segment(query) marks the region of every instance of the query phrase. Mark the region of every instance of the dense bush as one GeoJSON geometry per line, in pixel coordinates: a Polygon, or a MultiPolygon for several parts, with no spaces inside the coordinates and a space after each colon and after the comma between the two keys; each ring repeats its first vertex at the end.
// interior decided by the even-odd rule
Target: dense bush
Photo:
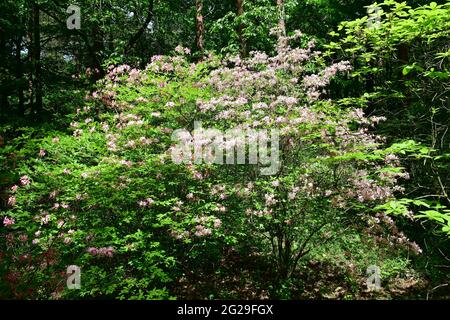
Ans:
{"type": "Polygon", "coordinates": [[[236,270],[226,272],[227,259],[253,260],[252,270],[265,269],[270,275],[276,290],[271,292],[273,297],[284,296],[282,287],[296,274],[303,257],[325,251],[328,245],[344,245],[342,233],[369,227],[373,241],[386,241],[386,250],[420,253],[421,249],[396,228],[393,220],[376,212],[375,207],[395,199],[395,195],[402,192],[397,179],[408,178],[394,153],[404,150],[398,144],[386,149],[382,138],[372,133],[374,126],[384,117],[365,117],[362,110],[342,107],[326,97],[326,89],[332,78],[351,70],[348,61],[326,65],[320,52],[314,50],[313,41],[300,48],[286,44],[301,40],[298,32],[286,39],[281,38],[275,57],[254,51],[249,58],[229,57],[223,60],[211,56],[198,63],[190,63],[189,50],[178,46],[175,56],[155,56],[144,70],[133,69],[127,65],[111,66],[106,77],[70,117],[70,133],[56,132],[40,137],[35,135],[25,136],[18,166],[14,173],[16,183],[7,190],[7,209],[2,215],[0,267],[5,280],[1,286],[2,296],[28,298],[96,298],[159,299],[185,295],[179,287],[192,271],[223,279],[236,270]],[[262,143],[260,131],[272,132],[269,155],[275,170],[268,170],[269,160],[260,158],[258,163],[221,165],[212,161],[196,161],[188,156],[182,164],[172,160],[180,152],[178,139],[183,132],[188,147],[184,151],[202,150],[203,159],[218,160],[214,147],[223,146],[232,151],[247,141],[250,147],[262,143]],[[81,290],[67,290],[65,272],[68,265],[78,265],[82,272],[81,290]],[[246,135],[218,142],[208,129],[225,130],[236,129],[248,130],[246,135]],[[193,124],[202,120],[203,131],[193,124]],[[197,138],[192,141],[188,136],[191,131],[197,138]],[[274,157],[279,146],[279,158],[274,157]]]}

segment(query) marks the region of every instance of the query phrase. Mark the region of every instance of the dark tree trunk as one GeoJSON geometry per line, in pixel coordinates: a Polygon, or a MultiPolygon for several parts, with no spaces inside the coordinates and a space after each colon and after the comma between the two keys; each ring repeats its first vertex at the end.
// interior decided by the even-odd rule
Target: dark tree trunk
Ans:
{"type": "Polygon", "coordinates": [[[92,59],[92,65],[91,63],[93,75],[94,80],[98,80],[104,77],[105,74],[99,58],[104,50],[104,39],[102,30],[97,26],[92,27],[92,35],[93,43],[92,52],[93,50],[92,59]]]}
{"type": "Polygon", "coordinates": [[[43,97],[42,81],[41,51],[40,26],[40,10],[38,4],[33,0],[32,7],[32,47],[32,51],[31,58],[33,65],[33,94],[35,99],[32,111],[36,114],[40,115],[42,111],[42,95],[43,97]]]}
{"type": "MultiPolygon", "coordinates": [[[[6,54],[6,33],[0,26],[0,54],[3,56],[7,55],[6,54]]],[[[7,96],[5,96],[1,87],[0,88],[0,112],[6,112],[8,101],[7,96]]]]}
{"type": "Polygon", "coordinates": [[[204,52],[204,24],[202,10],[203,12],[203,1],[201,0],[196,0],[196,45],[199,52],[204,52]]]}

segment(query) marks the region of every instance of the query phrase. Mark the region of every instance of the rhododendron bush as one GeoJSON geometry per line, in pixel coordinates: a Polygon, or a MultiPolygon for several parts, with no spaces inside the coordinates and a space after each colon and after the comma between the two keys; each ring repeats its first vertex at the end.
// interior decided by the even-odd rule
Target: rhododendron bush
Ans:
{"type": "Polygon", "coordinates": [[[138,70],[125,65],[110,67],[107,75],[71,116],[68,132],[56,132],[50,136],[29,141],[33,148],[24,149],[21,162],[16,171],[17,183],[8,190],[8,209],[2,214],[0,269],[6,276],[1,288],[16,297],[47,298],[92,298],[153,299],[174,297],[188,271],[207,270],[213,273],[231,257],[264,261],[276,281],[281,283],[294,275],[301,261],[313,252],[339,240],[339,234],[358,225],[372,239],[385,240],[390,248],[420,252],[420,248],[398,231],[393,220],[373,209],[394,199],[402,190],[397,181],[408,177],[395,154],[398,149],[386,147],[383,139],[372,132],[383,117],[365,117],[363,110],[327,99],[327,87],[335,77],[346,75],[352,66],[344,60],[327,66],[313,42],[303,43],[301,33],[297,32],[292,37],[280,38],[276,56],[254,51],[247,60],[232,56],[221,59],[211,56],[197,63],[191,62],[190,51],[178,46],[174,56],[155,56],[144,70],[138,70]],[[205,135],[195,139],[195,122],[201,122],[202,128],[225,132],[234,128],[250,134],[222,142],[229,152],[248,141],[245,152],[258,142],[258,131],[271,132],[277,139],[270,142],[274,171],[265,171],[265,163],[217,163],[186,158],[183,162],[173,160],[176,143],[173,133],[183,129],[194,136],[187,149],[207,150],[214,139],[205,135]],[[66,268],[70,265],[80,266],[82,280],[80,290],[68,290],[66,286],[66,268]]]}

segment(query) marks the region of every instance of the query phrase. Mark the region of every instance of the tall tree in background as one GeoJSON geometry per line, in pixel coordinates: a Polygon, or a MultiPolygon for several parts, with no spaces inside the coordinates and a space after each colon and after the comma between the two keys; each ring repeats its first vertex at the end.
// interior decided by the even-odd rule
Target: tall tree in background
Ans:
{"type": "Polygon", "coordinates": [[[285,12],[284,1],[284,0],[277,0],[277,10],[279,18],[278,25],[280,38],[279,39],[279,45],[284,46],[288,43],[287,42],[285,38],[286,34],[285,12]]]}
{"type": "Polygon", "coordinates": [[[277,0],[277,8],[279,17],[279,21],[278,25],[282,36],[286,36],[286,32],[285,15],[284,0],[277,0]]]}
{"type": "Polygon", "coordinates": [[[43,95],[42,80],[41,50],[40,13],[39,4],[34,0],[31,5],[32,34],[31,49],[31,61],[33,65],[33,69],[32,88],[34,98],[34,102],[32,102],[32,112],[39,114],[42,110],[42,99],[43,95]]]}
{"type": "Polygon", "coordinates": [[[196,45],[199,52],[203,52],[204,50],[204,29],[203,12],[202,14],[203,8],[203,0],[196,0],[196,45]]]}
{"type": "MultiPolygon", "coordinates": [[[[240,41],[241,50],[241,54],[244,58],[247,54],[247,47],[245,39],[243,34],[244,28],[244,24],[241,22],[240,22],[238,27],[239,43],[240,41]]],[[[236,5],[237,3],[237,13],[238,19],[240,16],[241,18],[244,13],[244,9],[243,4],[244,6],[244,0],[237,0],[236,5]]]]}

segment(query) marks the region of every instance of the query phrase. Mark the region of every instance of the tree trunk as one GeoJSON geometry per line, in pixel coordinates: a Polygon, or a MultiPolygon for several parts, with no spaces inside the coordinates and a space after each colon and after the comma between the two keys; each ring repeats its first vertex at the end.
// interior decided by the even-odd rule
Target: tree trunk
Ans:
{"type": "Polygon", "coordinates": [[[34,0],[32,3],[32,24],[33,28],[32,35],[32,51],[31,58],[33,65],[33,93],[35,100],[32,111],[36,114],[40,115],[42,110],[42,78],[41,55],[41,50],[40,27],[40,10],[38,5],[34,0]]]}
{"type": "MultiPolygon", "coordinates": [[[[244,28],[244,24],[242,23],[240,23],[238,27],[238,33],[241,50],[241,53],[242,57],[246,57],[247,55],[247,47],[245,39],[243,35],[244,28]]],[[[243,15],[244,11],[243,4],[244,6],[244,0],[237,0],[236,4],[237,6],[237,16],[240,17],[243,15]]]]}
{"type": "MultiPolygon", "coordinates": [[[[6,34],[4,30],[0,27],[0,53],[2,56],[6,56],[6,34]]],[[[0,112],[6,112],[7,110],[7,106],[8,100],[6,96],[2,93],[3,89],[4,88],[0,87],[0,112]]]]}
{"type": "Polygon", "coordinates": [[[92,61],[91,63],[93,79],[96,81],[104,77],[105,75],[101,62],[99,58],[104,50],[105,49],[104,44],[104,37],[103,32],[99,26],[96,25],[91,29],[93,42],[92,49],[93,53],[91,57],[92,61]]]}
{"type": "Polygon", "coordinates": [[[22,43],[22,36],[21,36],[16,40],[15,47],[16,69],[16,73],[17,81],[19,82],[17,87],[18,93],[18,100],[19,100],[18,104],[19,114],[24,115],[25,108],[24,105],[24,100],[23,73],[23,65],[21,57],[22,43]]]}
{"type": "Polygon", "coordinates": [[[278,28],[279,26],[280,36],[280,44],[283,46],[287,45],[287,43],[285,39],[282,38],[285,37],[286,37],[286,32],[285,17],[285,13],[284,0],[277,0],[277,8],[279,19],[278,28]]]}
{"type": "Polygon", "coordinates": [[[203,12],[203,1],[201,0],[196,0],[196,45],[199,52],[203,52],[204,50],[204,24],[202,10],[203,12]]]}

